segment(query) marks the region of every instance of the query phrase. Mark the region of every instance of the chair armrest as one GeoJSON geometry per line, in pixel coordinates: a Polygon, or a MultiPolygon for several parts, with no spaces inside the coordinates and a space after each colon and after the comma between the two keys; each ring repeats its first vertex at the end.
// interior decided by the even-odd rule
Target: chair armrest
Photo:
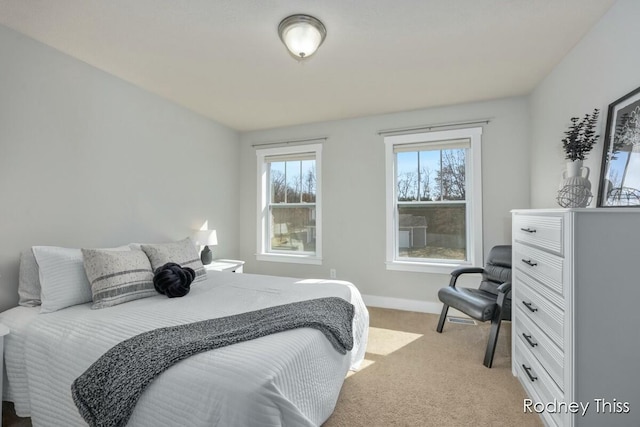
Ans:
{"type": "Polygon", "coordinates": [[[485,269],[478,267],[466,267],[462,268],[458,268],[451,272],[451,277],[449,286],[451,287],[455,287],[456,282],[459,276],[463,274],[474,273],[483,273],[485,269]]]}
{"type": "Polygon", "coordinates": [[[511,290],[512,286],[511,282],[506,282],[497,287],[498,292],[508,294],[511,290]]]}
{"type": "Polygon", "coordinates": [[[497,287],[498,293],[498,295],[496,303],[501,311],[504,306],[504,303],[511,290],[512,285],[511,282],[506,282],[497,287]]]}

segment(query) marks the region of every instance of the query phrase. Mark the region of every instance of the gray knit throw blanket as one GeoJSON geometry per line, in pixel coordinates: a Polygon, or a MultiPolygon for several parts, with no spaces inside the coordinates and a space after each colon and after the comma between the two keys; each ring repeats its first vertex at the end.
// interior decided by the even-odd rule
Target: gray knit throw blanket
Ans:
{"type": "Polygon", "coordinates": [[[344,354],[353,348],[352,323],[354,312],[353,305],[338,297],[327,297],[282,305],[236,315],[176,326],[157,329],[137,335],[118,344],[109,350],[74,381],[71,387],[73,399],[83,418],[90,426],[119,427],[126,425],[141,394],[154,378],[176,363],[192,355],[271,334],[297,328],[309,327],[320,330],[339,353],[344,354]]]}

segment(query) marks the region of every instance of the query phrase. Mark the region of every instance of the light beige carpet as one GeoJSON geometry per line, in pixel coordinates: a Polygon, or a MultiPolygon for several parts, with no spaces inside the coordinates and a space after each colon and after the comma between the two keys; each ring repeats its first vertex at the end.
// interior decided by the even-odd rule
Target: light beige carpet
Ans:
{"type": "Polygon", "coordinates": [[[510,352],[511,340],[510,322],[503,323],[492,369],[488,369],[482,364],[489,332],[489,323],[474,326],[446,323],[442,334],[435,332],[438,315],[374,308],[370,308],[370,332],[365,364],[361,370],[348,376],[343,387],[334,413],[322,427],[391,426],[543,426],[537,414],[523,414],[523,400],[526,396],[517,379],[512,376],[510,352]]]}

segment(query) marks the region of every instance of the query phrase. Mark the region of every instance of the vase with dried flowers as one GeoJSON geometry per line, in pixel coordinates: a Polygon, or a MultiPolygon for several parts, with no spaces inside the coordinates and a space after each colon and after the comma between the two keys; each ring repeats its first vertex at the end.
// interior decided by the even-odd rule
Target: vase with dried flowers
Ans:
{"type": "Polygon", "coordinates": [[[565,159],[569,160],[562,174],[562,179],[557,199],[560,206],[567,207],[585,207],[590,203],[593,196],[591,192],[591,184],[588,178],[590,171],[588,167],[583,166],[583,162],[599,138],[595,130],[599,115],[599,109],[595,109],[591,114],[585,114],[584,118],[574,117],[571,118],[571,124],[565,134],[565,138],[562,139],[563,147],[565,154],[565,159]]]}

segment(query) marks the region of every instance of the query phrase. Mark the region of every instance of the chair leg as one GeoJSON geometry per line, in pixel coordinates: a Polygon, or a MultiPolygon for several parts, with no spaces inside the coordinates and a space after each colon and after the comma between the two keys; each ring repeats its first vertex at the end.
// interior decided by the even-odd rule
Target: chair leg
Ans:
{"type": "Polygon", "coordinates": [[[437,327],[437,332],[440,333],[442,332],[444,323],[446,319],[449,307],[449,305],[445,304],[444,304],[437,327]]]}
{"type": "Polygon", "coordinates": [[[484,361],[484,366],[491,368],[494,356],[496,346],[501,325],[501,316],[499,315],[493,318],[489,337],[486,351],[484,361]]]}
{"type": "Polygon", "coordinates": [[[492,366],[495,350],[501,325],[502,318],[503,312],[503,307],[505,303],[506,295],[503,291],[498,294],[496,305],[497,303],[497,306],[492,319],[492,323],[488,342],[484,360],[484,365],[489,368],[493,367],[492,366]]]}

